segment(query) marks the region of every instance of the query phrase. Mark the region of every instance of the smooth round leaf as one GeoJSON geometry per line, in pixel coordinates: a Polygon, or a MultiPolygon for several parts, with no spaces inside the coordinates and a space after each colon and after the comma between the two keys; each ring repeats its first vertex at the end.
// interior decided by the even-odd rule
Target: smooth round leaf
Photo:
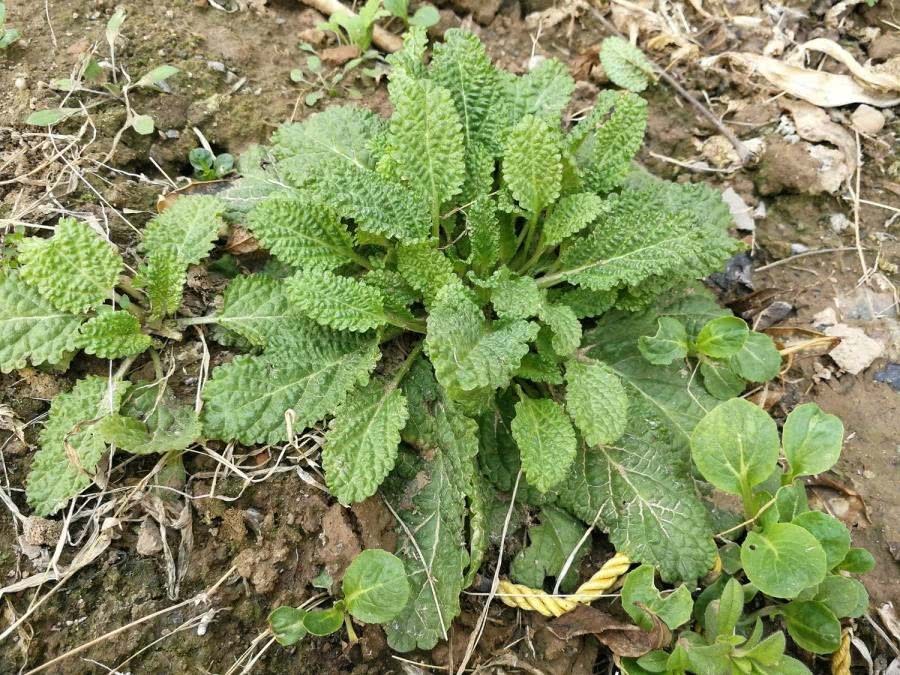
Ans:
{"type": "Polygon", "coordinates": [[[838,566],[838,570],[847,571],[856,574],[864,574],[872,570],[875,566],[875,560],[871,553],[865,549],[861,548],[851,548],[843,560],[838,566]]]}
{"type": "Polygon", "coordinates": [[[325,610],[311,610],[307,612],[303,619],[303,624],[309,633],[316,636],[325,636],[334,633],[340,629],[344,620],[344,613],[337,607],[333,607],[325,610]]]}
{"type": "Polygon", "coordinates": [[[755,332],[750,332],[742,348],[730,358],[730,364],[733,370],[744,379],[754,382],[765,382],[777,376],[781,368],[781,356],[771,337],[766,334],[755,332]]]}
{"type": "Polygon", "coordinates": [[[796,407],[788,416],[783,429],[782,440],[785,454],[788,459],[791,477],[816,474],[829,470],[837,461],[841,451],[844,429],[840,419],[823,411],[813,402],[796,407]]]}
{"type": "Polygon", "coordinates": [[[846,527],[840,521],[829,515],[819,511],[808,511],[799,515],[792,520],[794,524],[804,528],[816,537],[826,554],[828,569],[832,569],[842,561],[850,550],[851,544],[850,534],[846,527]]]}
{"type": "Polygon", "coordinates": [[[722,491],[738,494],[766,480],[775,467],[779,453],[778,433],[775,423],[765,411],[743,399],[734,399],[719,405],[707,414],[696,426],[691,439],[692,456],[703,477],[722,491]]]}
{"type": "Polygon", "coordinates": [[[409,594],[409,585],[405,568],[401,560],[392,554],[380,549],[368,549],[359,554],[347,569],[342,582],[343,595],[347,610],[354,618],[367,623],[384,623],[392,619],[405,608],[409,594]]]}
{"type": "Polygon", "coordinates": [[[868,592],[863,584],[856,579],[839,575],[830,575],[820,584],[813,599],[826,605],[834,614],[838,618],[857,618],[863,615],[868,608],[869,600],[868,592]]]}
{"type": "Polygon", "coordinates": [[[728,362],[709,360],[701,363],[700,370],[706,390],[718,400],[728,400],[740,395],[745,387],[745,381],[733,371],[728,362]]]}
{"type": "Polygon", "coordinates": [[[813,601],[793,602],[785,606],[783,610],[786,625],[791,638],[803,649],[819,654],[831,654],[840,647],[841,628],[840,623],[828,607],[822,603],[813,601]]]}
{"type": "Polygon", "coordinates": [[[778,666],[776,671],[780,675],[812,675],[811,671],[800,661],[790,656],[784,656],[778,666]]]}
{"type": "Polygon", "coordinates": [[[149,135],[155,130],[155,124],[153,118],[148,115],[136,115],[131,122],[132,126],[137,133],[143,135],[149,135]]]}
{"type": "Polygon", "coordinates": [[[724,316],[712,320],[706,323],[696,337],[695,346],[697,352],[713,358],[728,358],[738,353],[742,348],[747,340],[749,333],[749,329],[746,323],[741,318],[730,316],[724,316]]]}
{"type": "Polygon", "coordinates": [[[749,532],[741,548],[741,561],[748,579],[762,592],[770,596],[780,598],[794,598],[805,589],[820,583],[826,577],[826,553],[815,537],[801,526],[787,523],[774,523],[761,532],[749,532]]]}
{"type": "Polygon", "coordinates": [[[269,625],[278,643],[288,646],[295,644],[309,632],[303,623],[308,610],[286,606],[281,606],[272,611],[268,618],[269,625]]]}

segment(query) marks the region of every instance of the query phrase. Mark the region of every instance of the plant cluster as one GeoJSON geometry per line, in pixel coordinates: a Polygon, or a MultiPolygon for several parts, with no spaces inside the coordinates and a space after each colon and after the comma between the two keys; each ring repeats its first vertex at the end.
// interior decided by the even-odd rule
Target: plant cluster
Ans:
{"type": "Polygon", "coordinates": [[[427,28],[439,22],[438,10],[430,4],[422,4],[411,17],[409,13],[409,0],[367,0],[365,4],[359,7],[355,15],[345,10],[332,14],[327,22],[319,24],[319,29],[332,31],[341,42],[345,40],[350,44],[355,45],[362,54],[371,48],[373,34],[376,22],[382,18],[393,17],[400,19],[407,27],[427,28]]]}
{"type": "Polygon", "coordinates": [[[673,630],[695,616],[702,630],[679,633],[673,651],[628,663],[632,672],[704,672],[703,658],[748,672],[771,666],[796,669],[779,639],[759,634],[757,619],[782,617],[796,643],[815,652],[831,649],[839,617],[854,616],[865,601],[860,585],[842,573],[864,571],[868,561],[837,520],[808,510],[800,477],[828,469],[841,449],[840,422],[811,405],[796,409],[785,426],[782,442],[769,415],[736,396],[745,384],[776,377],[781,361],[773,342],[721,308],[696,281],[719,269],[741,245],[729,236],[730,212],[714,189],[657,180],[632,165],[646,127],[647,104],[632,91],[602,91],[592,112],[564,129],[563,116],[575,84],[563,64],[549,58],[521,77],[495,69],[475,35],[451,29],[426,62],[425,30],[413,27],[401,52],[390,57],[392,115],[387,121],[361,108],[334,107],[277,131],[269,148],[257,148],[240,159],[241,180],[221,196],[181,197],[148,224],[131,275],[117,249],[86,223],[61,219],[52,238],[26,237],[0,278],[0,369],[67,362],[75,350],[123,362],[111,379],[87,377],[53,401],[26,489],[28,501],[40,515],[52,514],[87,486],[107,449],[175,456],[198,438],[271,445],[288,441],[295,430],[326,422],[321,462],[328,490],[344,505],[380,494],[403,520],[398,553],[409,591],[392,593],[391,614],[361,615],[355,574],[344,580],[344,600],[323,614],[285,608],[273,615],[272,628],[286,642],[339,627],[346,615],[384,623],[389,645],[398,651],[433,648],[460,610],[460,592],[473,581],[498,530],[496,514],[530,506],[541,511],[510,571],[515,581],[541,588],[550,576],[568,589],[578,582],[571,556],[590,524],[605,532],[616,549],[640,565],[622,590],[626,609],[640,626],[657,616],[673,630]],[[146,352],[158,363],[157,349],[196,325],[210,325],[212,338],[241,355],[213,369],[203,388],[201,413],[174,400],[161,376],[154,382],[130,382],[125,378],[131,360],[146,352]],[[218,310],[207,316],[179,316],[187,269],[206,260],[231,220],[244,224],[273,259],[231,281],[218,310]],[[743,498],[745,514],[725,514],[708,500],[714,487],[743,498]],[[727,574],[693,600],[690,588],[712,569],[719,555],[727,574]],[[655,573],[678,589],[663,598],[652,585],[655,573]],[[713,535],[722,530],[732,538],[719,550],[713,535]],[[828,626],[827,640],[809,625],[828,626]]]}
{"type": "Polygon", "coordinates": [[[21,37],[20,32],[14,28],[8,28],[6,25],[6,7],[5,2],[0,1],[0,50],[3,50],[9,47],[21,37]]]}

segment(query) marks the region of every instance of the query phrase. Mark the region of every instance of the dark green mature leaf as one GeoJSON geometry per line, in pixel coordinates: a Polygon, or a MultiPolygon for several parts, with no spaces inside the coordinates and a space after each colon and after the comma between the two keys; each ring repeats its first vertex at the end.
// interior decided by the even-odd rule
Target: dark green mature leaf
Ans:
{"type": "Polygon", "coordinates": [[[535,588],[543,587],[545,577],[558,577],[571,553],[577,550],[570,567],[560,586],[562,592],[569,593],[575,590],[579,580],[578,570],[582,559],[590,550],[589,541],[581,542],[586,528],[562,510],[551,506],[545,506],[539,516],[540,524],[528,528],[529,545],[521,551],[513,560],[510,567],[510,576],[516,582],[535,588]]]}
{"type": "Polygon", "coordinates": [[[731,357],[729,363],[735,373],[747,380],[760,383],[765,382],[777,376],[781,368],[781,357],[771,338],[766,334],[753,331],[749,334],[741,350],[731,357]]]}
{"type": "Polygon", "coordinates": [[[865,587],[859,580],[839,575],[828,575],[819,586],[813,599],[827,606],[838,619],[845,618],[857,618],[863,615],[868,610],[869,596],[865,587]]]}
{"type": "Polygon", "coordinates": [[[566,408],[588,445],[592,446],[615,443],[625,431],[628,419],[628,398],[620,379],[604,364],[587,364],[572,360],[566,363],[566,379],[567,385],[566,408]]]}
{"type": "Polygon", "coordinates": [[[728,362],[719,361],[710,359],[701,361],[700,372],[706,390],[715,397],[720,400],[726,401],[740,395],[746,386],[744,380],[734,372],[728,362]]]}
{"type": "Polygon", "coordinates": [[[520,399],[515,407],[516,413],[511,426],[512,434],[520,450],[522,465],[526,479],[541,492],[546,492],[560,482],[566,475],[575,456],[577,443],[575,433],[571,423],[561,405],[550,399],[530,399],[520,392],[520,399]]]}
{"type": "Polygon", "coordinates": [[[284,646],[292,646],[308,634],[308,630],[304,624],[304,620],[307,614],[307,610],[285,606],[280,606],[270,613],[268,622],[277,642],[284,646]]]}
{"type": "Polygon", "coordinates": [[[840,623],[828,607],[822,603],[813,601],[801,602],[794,601],[785,606],[783,611],[788,632],[794,641],[802,648],[817,654],[830,654],[836,651],[840,645],[841,628],[840,623]]]}
{"type": "Polygon", "coordinates": [[[832,516],[819,511],[807,511],[796,516],[791,522],[805,529],[815,536],[825,552],[827,568],[831,569],[838,565],[847,555],[851,547],[850,533],[844,524],[832,516]]]}
{"type": "Polygon", "coordinates": [[[695,340],[695,348],[701,354],[718,359],[731,357],[741,351],[749,335],[749,328],[743,320],[737,317],[723,316],[712,320],[703,326],[695,340]]]}

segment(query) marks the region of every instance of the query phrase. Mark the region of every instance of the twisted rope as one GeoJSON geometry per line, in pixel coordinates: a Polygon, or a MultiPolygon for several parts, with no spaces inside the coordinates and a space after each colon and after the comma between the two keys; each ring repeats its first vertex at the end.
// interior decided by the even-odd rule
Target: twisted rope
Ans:
{"type": "Polygon", "coordinates": [[[557,596],[519,584],[515,584],[507,580],[500,580],[496,596],[507,606],[530,611],[536,611],[546,617],[556,617],[573,610],[580,604],[587,604],[603,596],[605,592],[612,588],[623,574],[627,571],[632,561],[625,555],[618,552],[611,558],[589,579],[580,586],[573,594],[566,596],[557,596]]]}
{"type": "Polygon", "coordinates": [[[851,657],[850,647],[851,643],[849,628],[846,628],[842,631],[839,649],[833,653],[831,659],[831,675],[850,675],[851,657]]]}

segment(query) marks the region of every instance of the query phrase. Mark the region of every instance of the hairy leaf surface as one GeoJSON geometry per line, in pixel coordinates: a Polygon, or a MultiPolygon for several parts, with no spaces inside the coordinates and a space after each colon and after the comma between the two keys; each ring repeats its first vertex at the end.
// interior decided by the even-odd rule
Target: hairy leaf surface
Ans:
{"type": "Polygon", "coordinates": [[[140,354],[151,346],[152,340],[150,336],[142,333],[140,323],[135,316],[125,310],[103,312],[92,318],[82,325],[77,340],[77,345],[89,354],[108,359],[113,359],[140,354]]]}
{"type": "Polygon", "coordinates": [[[306,270],[297,273],[286,282],[286,293],[291,303],[297,307],[300,312],[319,323],[335,329],[363,332],[385,324],[384,297],[381,291],[356,279],[339,275],[323,270],[306,270]]]}
{"type": "Polygon", "coordinates": [[[566,363],[566,408],[589,446],[593,446],[614,443],[621,437],[625,430],[628,418],[628,398],[620,380],[609,368],[602,364],[588,364],[572,360],[566,363]]]}
{"type": "Polygon", "coordinates": [[[532,399],[520,394],[520,400],[515,406],[515,416],[511,425],[512,434],[520,450],[522,466],[528,482],[536,487],[539,491],[544,492],[557,485],[566,475],[575,456],[577,443],[575,433],[571,423],[560,405],[551,399],[532,399]]]}

